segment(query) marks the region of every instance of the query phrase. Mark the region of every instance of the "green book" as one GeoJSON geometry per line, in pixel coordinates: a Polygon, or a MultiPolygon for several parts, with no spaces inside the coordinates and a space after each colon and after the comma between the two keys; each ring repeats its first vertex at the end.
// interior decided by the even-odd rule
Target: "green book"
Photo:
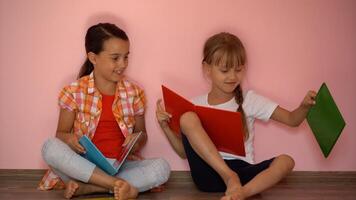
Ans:
{"type": "Polygon", "coordinates": [[[316,103],[309,111],[307,115],[307,121],[321,149],[326,159],[330,153],[340,135],[346,124],[344,120],[325,83],[323,83],[319,90],[315,99],[316,103]]]}

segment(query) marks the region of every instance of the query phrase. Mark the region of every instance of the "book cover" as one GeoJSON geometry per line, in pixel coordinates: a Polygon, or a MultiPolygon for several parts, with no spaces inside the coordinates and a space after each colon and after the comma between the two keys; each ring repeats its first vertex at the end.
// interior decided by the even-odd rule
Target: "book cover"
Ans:
{"type": "Polygon", "coordinates": [[[194,111],[199,117],[202,125],[212,141],[215,145],[219,151],[233,154],[241,156],[245,156],[244,141],[244,136],[242,120],[240,112],[233,112],[195,105],[190,102],[166,87],[162,85],[162,90],[165,108],[168,113],[172,114],[172,118],[170,119],[169,126],[176,134],[180,134],[180,129],[179,120],[181,115],[188,111],[194,111]]]}
{"type": "Polygon", "coordinates": [[[182,97],[166,87],[162,85],[162,90],[165,108],[166,112],[170,113],[172,116],[169,123],[170,128],[177,134],[180,134],[180,126],[179,122],[180,116],[186,112],[191,111],[195,111],[194,104],[187,100],[182,97]]]}
{"type": "Polygon", "coordinates": [[[346,124],[326,84],[324,82],[319,90],[315,99],[316,103],[309,111],[307,115],[307,121],[326,159],[331,151],[339,137],[346,124]]]}
{"type": "Polygon", "coordinates": [[[130,152],[132,148],[135,144],[141,134],[141,132],[140,132],[134,136],[130,141],[123,149],[120,156],[120,159],[115,161],[112,165],[95,145],[92,142],[86,135],[82,136],[79,140],[79,143],[85,148],[86,152],[86,153],[82,155],[85,158],[93,163],[98,167],[110,175],[114,175],[116,174],[130,152]]]}

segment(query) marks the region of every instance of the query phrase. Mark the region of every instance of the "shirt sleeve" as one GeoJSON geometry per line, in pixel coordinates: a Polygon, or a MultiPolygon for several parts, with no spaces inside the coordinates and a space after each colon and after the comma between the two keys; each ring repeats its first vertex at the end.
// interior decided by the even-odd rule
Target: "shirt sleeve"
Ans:
{"type": "Polygon", "coordinates": [[[133,103],[134,115],[143,115],[145,111],[146,102],[146,98],[143,90],[139,88],[137,88],[138,91],[133,103]]]}
{"type": "Polygon", "coordinates": [[[67,86],[62,89],[59,95],[58,102],[59,105],[61,109],[64,109],[70,111],[76,111],[78,108],[73,95],[72,91],[71,91],[69,86],[67,86]]]}
{"type": "Polygon", "coordinates": [[[251,117],[259,119],[263,121],[268,121],[276,108],[277,108],[278,104],[274,102],[267,98],[257,94],[253,91],[248,91],[245,98],[243,106],[245,113],[248,117],[251,117]]]}

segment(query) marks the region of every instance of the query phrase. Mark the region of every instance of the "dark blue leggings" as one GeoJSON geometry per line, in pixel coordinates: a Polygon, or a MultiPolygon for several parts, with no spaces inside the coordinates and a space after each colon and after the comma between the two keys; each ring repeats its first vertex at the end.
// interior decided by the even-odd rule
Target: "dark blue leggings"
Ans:
{"type": "MultiPolygon", "coordinates": [[[[194,151],[185,135],[182,133],[182,139],[185,151],[189,164],[192,178],[199,190],[206,192],[225,192],[226,186],[222,179],[216,171],[211,167],[194,151]]],[[[270,159],[271,160],[266,160],[257,164],[251,164],[242,160],[225,160],[226,164],[234,171],[238,174],[242,185],[246,184],[258,174],[269,167],[272,162],[274,158],[270,159]]]]}

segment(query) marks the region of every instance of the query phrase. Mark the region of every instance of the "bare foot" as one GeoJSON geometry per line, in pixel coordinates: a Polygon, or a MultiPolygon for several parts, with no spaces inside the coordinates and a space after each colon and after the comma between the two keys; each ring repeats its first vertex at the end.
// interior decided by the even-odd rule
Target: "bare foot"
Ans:
{"type": "Polygon", "coordinates": [[[67,199],[71,199],[79,188],[79,184],[76,182],[72,180],[70,180],[66,185],[66,187],[64,193],[64,197],[67,199]]]}
{"type": "Polygon", "coordinates": [[[77,182],[73,180],[71,180],[66,184],[66,188],[64,192],[64,197],[68,199],[72,198],[72,197],[86,194],[99,193],[109,192],[107,191],[109,190],[95,185],[83,183],[81,182],[77,182]]]}
{"type": "Polygon", "coordinates": [[[229,178],[226,185],[227,187],[225,194],[225,196],[220,199],[222,200],[244,200],[243,190],[239,180],[237,177],[234,176],[229,178]]]}
{"type": "Polygon", "coordinates": [[[116,200],[123,200],[132,199],[137,197],[138,193],[137,189],[133,187],[126,182],[122,180],[116,180],[114,184],[114,196],[116,200]]]}

